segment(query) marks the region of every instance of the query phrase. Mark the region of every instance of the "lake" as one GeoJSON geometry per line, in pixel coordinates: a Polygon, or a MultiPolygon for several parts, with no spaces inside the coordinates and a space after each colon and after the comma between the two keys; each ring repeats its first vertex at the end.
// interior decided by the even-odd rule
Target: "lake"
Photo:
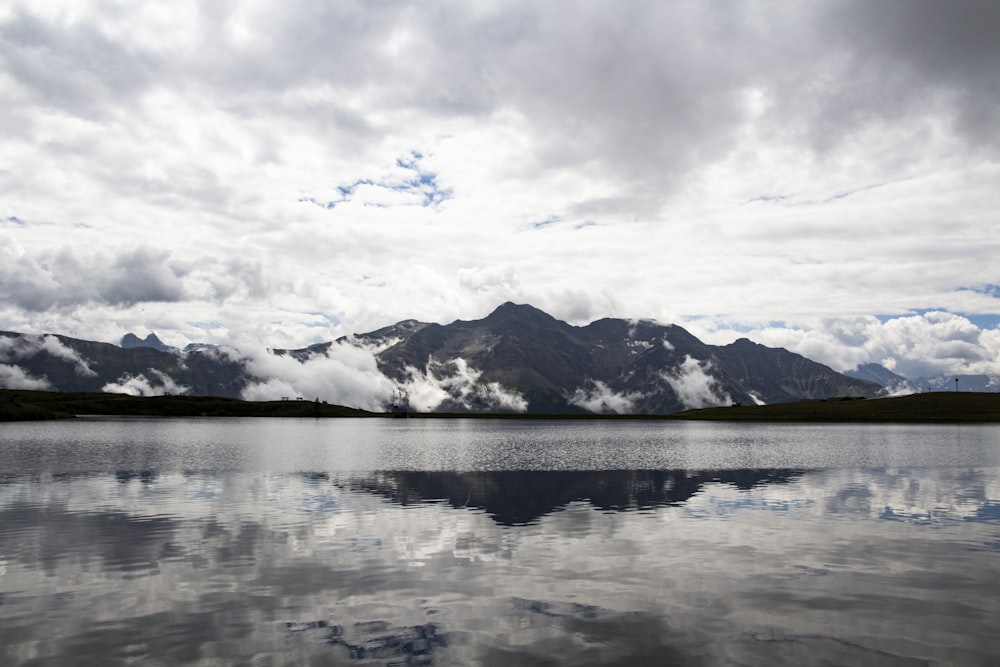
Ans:
{"type": "Polygon", "coordinates": [[[996,665],[1000,655],[1000,426],[822,425],[721,424],[659,421],[147,419],[82,418],[73,421],[0,424],[0,664],[7,665],[562,665],[996,665]]]}

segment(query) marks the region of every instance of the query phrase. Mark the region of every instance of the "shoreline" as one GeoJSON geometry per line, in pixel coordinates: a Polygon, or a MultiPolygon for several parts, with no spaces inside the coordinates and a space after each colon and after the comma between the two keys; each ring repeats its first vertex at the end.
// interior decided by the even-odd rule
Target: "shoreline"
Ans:
{"type": "Polygon", "coordinates": [[[1000,423],[1000,393],[966,392],[935,392],[883,398],[834,398],[755,406],[710,407],[662,415],[633,414],[549,413],[410,413],[374,412],[330,404],[316,400],[247,401],[230,398],[203,396],[163,396],[145,397],[95,392],[60,392],[29,390],[0,389],[0,421],[22,421],[68,419],[81,415],[153,417],[235,417],[439,419],[598,420],[632,421],[639,420],[668,420],[791,423],[1000,423]]]}

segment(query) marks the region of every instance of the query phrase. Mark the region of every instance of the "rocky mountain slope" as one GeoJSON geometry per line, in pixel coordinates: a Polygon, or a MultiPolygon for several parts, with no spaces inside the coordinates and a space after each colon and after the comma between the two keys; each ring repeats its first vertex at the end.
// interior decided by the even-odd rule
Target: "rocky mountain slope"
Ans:
{"type": "MultiPolygon", "coordinates": [[[[629,413],[662,414],[715,405],[769,403],[847,396],[876,396],[884,390],[876,383],[840,374],[823,365],[783,349],[770,348],[742,339],[725,346],[707,345],[677,325],[603,318],[585,326],[572,326],[528,305],[505,303],[484,319],[437,324],[407,320],[378,330],[296,350],[274,350],[271,354],[292,359],[304,369],[347,346],[372,354],[383,385],[397,387],[399,395],[408,395],[412,409],[443,411],[494,411],[547,413],[629,413]]],[[[270,378],[260,376],[262,366],[235,351],[195,346],[179,351],[164,345],[153,334],[144,341],[129,334],[120,346],[50,335],[38,336],[0,332],[0,386],[78,391],[118,391],[143,394],[174,393],[240,397],[252,383],[266,383],[270,378]]],[[[281,386],[296,390],[290,380],[281,386]]]]}
{"type": "Polygon", "coordinates": [[[405,332],[385,330],[366,335],[370,338],[398,337],[397,341],[379,354],[379,366],[386,375],[405,385],[418,372],[442,381],[475,368],[477,390],[445,400],[440,409],[478,409],[501,406],[498,397],[505,397],[509,407],[518,395],[532,412],[576,412],[669,413],[692,407],[735,403],[781,402],[838,396],[875,396],[882,390],[877,384],[848,377],[787,350],[763,347],[744,339],[723,347],[705,344],[679,326],[605,318],[582,327],[572,326],[530,306],[506,303],[482,320],[454,322],[448,325],[411,323],[405,332]]]}
{"type": "Polygon", "coordinates": [[[126,347],[50,334],[40,336],[0,331],[0,388],[53,389],[63,391],[107,391],[143,395],[154,395],[172,393],[238,398],[248,379],[245,365],[241,361],[211,349],[181,353],[174,348],[162,349],[143,345],[126,347]]]}

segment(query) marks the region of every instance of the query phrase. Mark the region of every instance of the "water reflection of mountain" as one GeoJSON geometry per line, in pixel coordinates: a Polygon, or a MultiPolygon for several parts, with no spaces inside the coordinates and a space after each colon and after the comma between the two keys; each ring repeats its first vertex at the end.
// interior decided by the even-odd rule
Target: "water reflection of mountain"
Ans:
{"type": "Polygon", "coordinates": [[[480,472],[379,471],[367,476],[352,478],[345,484],[348,488],[380,494],[403,506],[426,502],[443,501],[455,508],[482,509],[501,525],[518,525],[530,523],[575,501],[584,501],[603,511],[623,511],[680,505],[698,493],[706,483],[725,483],[746,490],[765,484],[787,483],[804,474],[805,470],[787,469],[741,469],[697,472],[682,470],[648,471],[502,471],[480,472]]]}

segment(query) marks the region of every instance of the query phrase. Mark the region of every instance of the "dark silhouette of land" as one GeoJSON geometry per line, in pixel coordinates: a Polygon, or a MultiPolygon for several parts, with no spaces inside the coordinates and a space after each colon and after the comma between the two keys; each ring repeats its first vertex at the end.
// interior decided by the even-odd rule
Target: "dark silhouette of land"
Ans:
{"type": "Polygon", "coordinates": [[[355,477],[344,484],[348,488],[382,495],[400,506],[418,505],[428,502],[444,501],[456,509],[483,510],[499,524],[508,526],[530,524],[577,501],[585,501],[602,512],[645,510],[668,506],[681,506],[697,494],[709,483],[723,483],[745,490],[768,484],[781,484],[794,481],[807,471],[796,469],[752,469],[697,471],[679,469],[675,470],[630,470],[574,471],[526,470],[460,472],[448,471],[378,471],[366,477],[355,477]]]}
{"type": "MultiPolygon", "coordinates": [[[[1000,422],[1000,393],[956,392],[934,392],[907,396],[873,399],[839,398],[757,406],[735,406],[700,409],[665,415],[648,415],[448,413],[408,413],[409,418],[564,419],[634,420],[639,419],[676,419],[713,421],[772,422],[973,423],[1000,422]]],[[[144,397],[94,392],[56,392],[0,389],[0,421],[31,420],[69,418],[80,415],[185,417],[200,416],[223,417],[394,417],[391,412],[373,412],[315,401],[302,400],[252,401],[210,396],[166,396],[144,397]]]]}
{"type": "Polygon", "coordinates": [[[739,406],[708,408],[683,412],[671,416],[678,419],[722,421],[789,422],[857,422],[960,423],[1000,422],[1000,393],[964,392],[932,392],[904,396],[869,399],[845,398],[754,406],[739,406]]]}
{"type": "Polygon", "coordinates": [[[295,400],[267,401],[246,401],[223,397],[175,395],[171,396],[140,397],[121,394],[94,392],[58,392],[15,390],[0,390],[0,421],[71,418],[80,415],[187,417],[203,416],[222,417],[364,417],[378,416],[382,414],[317,401],[295,400]]]}

